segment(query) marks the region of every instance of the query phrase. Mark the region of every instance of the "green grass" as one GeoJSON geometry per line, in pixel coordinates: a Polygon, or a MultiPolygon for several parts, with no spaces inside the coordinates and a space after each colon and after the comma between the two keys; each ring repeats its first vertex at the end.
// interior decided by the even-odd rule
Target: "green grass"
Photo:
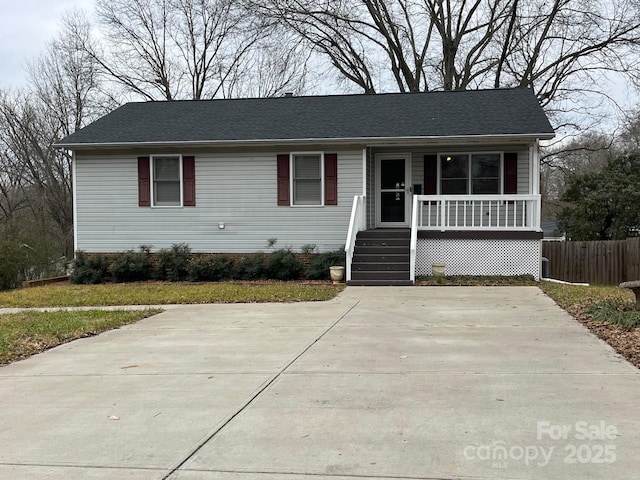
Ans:
{"type": "Polygon", "coordinates": [[[158,310],[147,310],[143,311],[81,311],[25,312],[14,314],[0,315],[0,364],[9,363],[75,339],[93,335],[131,323],[159,312],[158,310]]]}
{"type": "Polygon", "coordinates": [[[542,282],[539,287],[563,308],[573,314],[585,313],[593,316],[594,320],[628,326],[640,327],[640,313],[634,309],[635,297],[631,291],[614,286],[605,286],[601,285],[583,286],[568,285],[546,282],[542,282]]]}
{"type": "Polygon", "coordinates": [[[0,293],[0,307],[63,307],[127,305],[197,304],[206,303],[244,303],[321,301],[333,298],[343,289],[344,285],[320,284],[303,284],[292,282],[254,284],[234,283],[205,283],[201,284],[148,282],[144,283],[88,285],[57,284],[9,291],[0,293]]]}
{"type": "Polygon", "coordinates": [[[536,286],[538,284],[531,275],[505,276],[498,275],[488,276],[481,276],[460,275],[456,276],[418,276],[415,284],[423,286],[435,286],[439,285],[452,286],[536,286]]]}

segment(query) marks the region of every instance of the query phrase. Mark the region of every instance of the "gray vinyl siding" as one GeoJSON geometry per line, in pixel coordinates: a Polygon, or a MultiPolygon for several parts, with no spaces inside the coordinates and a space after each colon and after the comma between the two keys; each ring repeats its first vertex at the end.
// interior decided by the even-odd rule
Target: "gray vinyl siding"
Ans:
{"type": "Polygon", "coordinates": [[[266,250],[267,239],[277,237],[276,248],[291,248],[298,251],[305,244],[316,244],[320,252],[344,248],[354,194],[362,194],[362,149],[338,151],[338,205],[319,207],[291,207],[277,206],[277,183],[276,154],[272,152],[234,153],[196,153],[196,207],[170,208],[138,207],[137,154],[89,155],[78,155],[76,161],[77,249],[89,252],[114,252],[137,248],[141,245],[150,245],[156,250],[169,247],[176,243],[187,243],[194,252],[248,253],[266,250]],[[219,228],[220,223],[225,225],[224,229],[219,228]]]}

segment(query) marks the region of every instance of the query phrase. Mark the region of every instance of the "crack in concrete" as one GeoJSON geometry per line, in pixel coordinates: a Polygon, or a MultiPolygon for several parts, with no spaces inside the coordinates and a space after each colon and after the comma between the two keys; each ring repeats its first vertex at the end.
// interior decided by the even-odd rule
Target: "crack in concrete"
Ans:
{"type": "Polygon", "coordinates": [[[171,468],[167,474],[160,480],[168,480],[171,476],[191,459],[222,430],[247,408],[290,367],[305,354],[319,341],[326,335],[360,303],[359,300],[354,303],[345,311],[328,327],[318,336],[314,340],[309,343],[282,368],[268,380],[262,384],[254,394],[242,404],[242,406],[238,409],[212,431],[194,448],[181,460],[171,468]]]}

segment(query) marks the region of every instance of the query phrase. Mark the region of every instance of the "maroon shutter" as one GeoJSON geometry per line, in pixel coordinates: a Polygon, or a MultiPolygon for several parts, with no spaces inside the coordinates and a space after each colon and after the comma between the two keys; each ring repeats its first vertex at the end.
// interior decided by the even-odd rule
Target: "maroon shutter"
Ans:
{"type": "Polygon", "coordinates": [[[517,163],[518,153],[504,153],[504,194],[517,194],[517,163]]]}
{"type": "Polygon", "coordinates": [[[151,207],[150,190],[150,157],[138,157],[138,174],[139,206],[144,207],[151,207]]]}
{"type": "Polygon", "coordinates": [[[334,154],[325,154],[324,158],[325,192],[325,205],[338,205],[337,190],[337,154],[333,153],[334,154]]]}
{"type": "Polygon", "coordinates": [[[437,163],[438,155],[424,155],[424,195],[437,195],[437,163]]]}
{"type": "Polygon", "coordinates": [[[290,200],[289,187],[290,183],[289,172],[289,154],[279,154],[277,157],[277,204],[280,206],[286,206],[290,205],[290,200]]]}
{"type": "Polygon", "coordinates": [[[192,207],[196,205],[195,188],[195,156],[184,156],[182,168],[183,170],[183,205],[186,207],[192,207]]]}

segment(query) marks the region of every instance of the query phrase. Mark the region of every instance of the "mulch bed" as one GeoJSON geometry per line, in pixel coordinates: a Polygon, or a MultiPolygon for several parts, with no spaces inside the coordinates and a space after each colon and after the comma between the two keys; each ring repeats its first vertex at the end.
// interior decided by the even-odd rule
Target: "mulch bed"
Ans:
{"type": "Polygon", "coordinates": [[[637,368],[640,368],[640,328],[629,327],[617,324],[612,324],[593,320],[592,316],[584,312],[583,307],[579,306],[574,306],[567,309],[570,314],[589,329],[592,333],[610,345],[618,353],[637,368]]]}

